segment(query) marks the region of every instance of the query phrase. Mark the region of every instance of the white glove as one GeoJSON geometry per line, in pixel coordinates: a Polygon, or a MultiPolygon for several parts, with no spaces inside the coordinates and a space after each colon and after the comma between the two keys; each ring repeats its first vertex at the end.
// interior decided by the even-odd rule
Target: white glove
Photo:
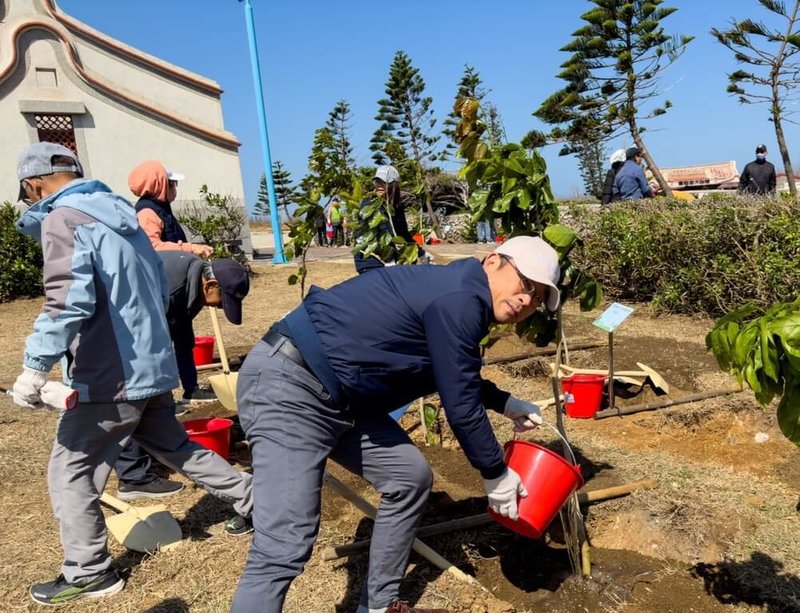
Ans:
{"type": "Polygon", "coordinates": [[[515,431],[520,432],[524,432],[534,429],[543,423],[540,409],[537,405],[524,401],[513,396],[509,396],[504,408],[504,416],[515,422],[515,431]]]}
{"type": "Polygon", "coordinates": [[[513,469],[508,468],[501,476],[494,479],[484,479],[484,486],[488,499],[488,504],[491,510],[500,515],[515,521],[518,519],[518,497],[523,498],[527,497],[528,493],[519,476],[513,469]]]}
{"type": "Polygon", "coordinates": [[[49,373],[36,370],[27,366],[23,366],[23,371],[17,378],[12,388],[13,398],[14,403],[24,408],[33,409],[41,407],[42,403],[40,396],[40,390],[47,382],[49,373]]]}

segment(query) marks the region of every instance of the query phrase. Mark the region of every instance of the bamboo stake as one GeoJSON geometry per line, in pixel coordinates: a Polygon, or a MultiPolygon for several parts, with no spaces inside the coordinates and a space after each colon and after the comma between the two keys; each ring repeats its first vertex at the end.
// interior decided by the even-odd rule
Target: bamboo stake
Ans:
{"type": "MultiPolygon", "coordinates": [[[[500,364],[517,361],[534,357],[555,355],[558,351],[558,348],[548,347],[543,347],[529,350],[525,352],[502,356],[486,358],[482,361],[484,365],[500,364]]],[[[573,350],[590,349],[605,346],[605,342],[590,341],[571,344],[570,349],[573,350]]]]}
{"type": "Polygon", "coordinates": [[[602,419],[615,416],[625,415],[654,410],[721,396],[736,393],[743,391],[739,386],[730,388],[686,395],[682,397],[655,402],[635,405],[619,409],[599,411],[594,415],[594,419],[602,419]]]}
{"type": "MultiPolygon", "coordinates": [[[[473,529],[485,525],[493,521],[488,512],[423,526],[417,530],[416,537],[422,538],[444,534],[452,531],[473,529]]],[[[658,483],[654,480],[645,480],[601,489],[579,492],[577,494],[579,504],[586,505],[627,495],[637,490],[654,488],[658,483]]],[[[329,561],[349,556],[369,548],[371,542],[370,538],[345,544],[339,546],[326,548],[323,552],[322,556],[324,560],[329,561]]]]}
{"type": "MultiPolygon", "coordinates": [[[[449,573],[459,580],[473,584],[480,585],[476,579],[462,571],[424,543],[415,538],[412,546],[413,550],[438,568],[449,573]]],[[[350,502],[363,513],[374,520],[377,512],[376,508],[335,477],[327,473],[324,478],[327,485],[350,502]]]]}

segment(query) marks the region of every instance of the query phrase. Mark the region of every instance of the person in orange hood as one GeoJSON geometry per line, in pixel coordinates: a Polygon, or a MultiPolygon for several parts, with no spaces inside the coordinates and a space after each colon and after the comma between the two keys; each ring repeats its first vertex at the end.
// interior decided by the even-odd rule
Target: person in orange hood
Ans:
{"type": "Polygon", "coordinates": [[[139,198],[135,206],[138,221],[156,250],[182,250],[208,259],[213,252],[213,248],[204,244],[195,244],[188,242],[185,232],[172,211],[171,204],[177,196],[177,183],[185,176],[168,171],[160,161],[150,160],[140,164],[130,172],[128,182],[131,192],[139,198]]]}

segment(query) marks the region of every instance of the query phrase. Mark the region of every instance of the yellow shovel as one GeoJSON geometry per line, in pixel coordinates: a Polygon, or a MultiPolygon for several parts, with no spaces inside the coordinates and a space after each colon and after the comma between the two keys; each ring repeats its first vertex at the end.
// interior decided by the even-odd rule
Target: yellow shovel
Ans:
{"type": "Polygon", "coordinates": [[[222,337],[215,307],[209,307],[213,327],[217,345],[219,349],[220,357],[223,368],[223,373],[209,377],[209,381],[215,394],[224,407],[230,411],[237,411],[236,390],[238,379],[238,373],[231,373],[227,356],[222,337]]]}
{"type": "Polygon", "coordinates": [[[157,505],[145,507],[134,507],[104,492],[100,498],[101,502],[121,513],[106,517],[106,525],[109,532],[126,548],[138,552],[151,553],[160,549],[164,549],[181,541],[182,537],[181,529],[177,521],[173,518],[164,505],[157,505]]]}

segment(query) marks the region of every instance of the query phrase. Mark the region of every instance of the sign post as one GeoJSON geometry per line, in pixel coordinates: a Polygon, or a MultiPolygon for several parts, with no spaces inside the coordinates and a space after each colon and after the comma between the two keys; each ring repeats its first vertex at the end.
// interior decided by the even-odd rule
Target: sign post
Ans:
{"type": "Polygon", "coordinates": [[[612,303],[592,324],[608,333],[609,361],[609,378],[608,383],[609,409],[613,410],[615,406],[614,388],[613,343],[613,334],[616,328],[633,312],[633,308],[617,303],[612,303]]]}

